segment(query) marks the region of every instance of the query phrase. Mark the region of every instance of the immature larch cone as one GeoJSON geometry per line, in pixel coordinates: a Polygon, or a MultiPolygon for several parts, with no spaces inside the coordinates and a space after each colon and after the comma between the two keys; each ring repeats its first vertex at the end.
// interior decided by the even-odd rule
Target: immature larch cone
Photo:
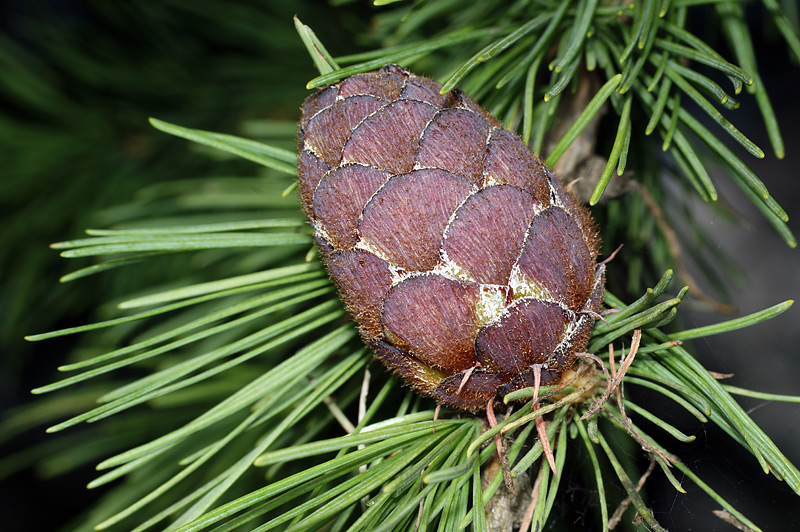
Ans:
{"type": "Polygon", "coordinates": [[[604,293],[604,264],[596,264],[599,244],[591,218],[517,136],[458,90],[440,95],[441,85],[391,64],[377,71],[356,75],[315,93],[304,102],[300,131],[299,195],[313,226],[321,255],[347,309],[359,325],[361,336],[379,358],[413,387],[441,403],[472,410],[484,409],[489,401],[534,384],[534,366],[539,365],[542,385],[557,383],[586,346],[604,293]]]}

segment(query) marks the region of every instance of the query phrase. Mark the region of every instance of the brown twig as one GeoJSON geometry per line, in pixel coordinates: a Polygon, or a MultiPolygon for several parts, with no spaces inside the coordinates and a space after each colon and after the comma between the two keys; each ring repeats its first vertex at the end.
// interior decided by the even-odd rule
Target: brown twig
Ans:
{"type": "Polygon", "coordinates": [[[611,394],[620,384],[625,374],[633,361],[641,340],[641,329],[635,329],[633,335],[630,351],[628,355],[621,364],[619,370],[613,378],[609,379],[607,370],[600,360],[596,356],[588,354],[580,354],[580,356],[588,356],[599,362],[605,373],[608,384],[603,394],[587,411],[579,420],[584,420],[598,412],[609,398],[611,394]]]}
{"type": "MultiPolygon", "coordinates": [[[[623,383],[621,381],[620,384],[615,390],[615,394],[617,399],[617,403],[621,414],[624,420],[628,420],[626,413],[625,413],[622,390],[623,383]]],[[[611,370],[612,378],[616,378],[616,371],[613,345],[609,344],[608,348],[609,352],[609,365],[611,370]]],[[[623,355],[624,357],[624,350],[623,355]]]]}
{"type": "Polygon", "coordinates": [[[519,532],[528,532],[532,523],[533,516],[544,471],[544,464],[541,464],[536,480],[534,484],[531,499],[526,509],[519,527],[519,532]]]}
{"type": "Polygon", "coordinates": [[[476,364],[464,371],[464,375],[457,389],[456,394],[460,393],[463,387],[467,382],[476,368],[480,367],[480,362],[476,362],[476,364]]]}
{"type": "MultiPolygon", "coordinates": [[[[590,353],[577,353],[577,356],[591,359],[597,363],[603,371],[606,381],[606,391],[610,396],[611,390],[611,385],[613,381],[605,365],[601,359],[595,355],[590,353]]],[[[601,397],[588,411],[581,416],[580,420],[583,421],[598,411],[607,398],[608,396],[604,393],[605,400],[601,397]]]]}
{"type": "MultiPolygon", "coordinates": [[[[369,370],[365,369],[359,398],[358,409],[358,423],[361,423],[366,414],[367,408],[367,401],[370,385],[371,374],[369,370]]],[[[364,473],[367,468],[366,464],[359,466],[359,472],[364,473]]],[[[358,447],[359,450],[365,448],[363,444],[358,447]]]]}
{"type": "Polygon", "coordinates": [[[633,427],[631,421],[627,418],[624,420],[620,419],[611,412],[606,409],[604,409],[606,415],[617,421],[636,442],[639,443],[643,450],[651,454],[668,466],[671,467],[675,460],[672,456],[654,446],[640,435],[633,427]]]}
{"type": "MultiPolygon", "coordinates": [[[[608,527],[609,530],[613,530],[619,523],[624,513],[627,509],[631,502],[630,496],[628,496],[619,505],[609,520],[608,527]]],[[[635,488],[637,493],[642,489],[647,479],[654,469],[655,465],[655,461],[651,460],[649,467],[639,480],[635,488]]]]}
{"type": "Polygon", "coordinates": [[[683,254],[677,234],[667,221],[663,210],[647,189],[639,183],[635,183],[635,187],[653,216],[666,241],[675,262],[675,268],[678,273],[691,288],[694,297],[716,311],[725,314],[732,314],[736,310],[734,306],[720,302],[701,289],[700,285],[687,269],[683,258],[683,254]]]}
{"type": "Polygon", "coordinates": [[[426,499],[420,500],[418,512],[413,530],[413,532],[417,532],[421,523],[421,520],[423,508],[425,500],[426,499]]]}
{"type": "Polygon", "coordinates": [[[732,514],[726,510],[715,510],[711,512],[720,519],[744,532],[756,532],[752,528],[747,525],[737,518],[732,514]]]}
{"type": "Polygon", "coordinates": [[[641,341],[641,329],[635,329],[632,337],[632,341],[629,353],[622,361],[618,370],[616,370],[613,355],[613,348],[609,348],[609,363],[612,369],[613,377],[609,379],[608,373],[600,359],[593,355],[582,354],[597,361],[604,370],[608,384],[602,396],[579,418],[583,420],[595,414],[602,408],[609,417],[616,420],[628,433],[635,440],[641,445],[644,450],[652,454],[669,466],[674,462],[673,458],[648,442],[634,429],[631,421],[625,414],[623,398],[623,394],[620,389],[625,374],[632,363],[637,352],[641,341]],[[622,420],[604,407],[612,392],[616,393],[622,420]]]}
{"type": "Polygon", "coordinates": [[[625,244],[620,244],[611,254],[599,263],[600,264],[606,264],[613,260],[625,244]]]}
{"type": "MultiPolygon", "coordinates": [[[[499,433],[494,436],[498,456],[500,460],[505,486],[513,494],[517,493],[513,483],[513,479],[511,478],[510,469],[508,462],[508,458],[504,448],[502,435],[499,433]]],[[[493,398],[488,400],[486,412],[487,414],[487,419],[491,428],[497,427],[497,422],[493,410],[493,398]]]]}
{"type": "MultiPolygon", "coordinates": [[[[546,425],[544,419],[540,416],[535,419],[535,424],[538,436],[542,446],[543,452],[554,475],[557,475],[554,455],[546,431],[546,425]]],[[[541,364],[533,364],[534,380],[533,411],[538,410],[539,406],[538,401],[538,393],[541,381],[541,364]]]]}

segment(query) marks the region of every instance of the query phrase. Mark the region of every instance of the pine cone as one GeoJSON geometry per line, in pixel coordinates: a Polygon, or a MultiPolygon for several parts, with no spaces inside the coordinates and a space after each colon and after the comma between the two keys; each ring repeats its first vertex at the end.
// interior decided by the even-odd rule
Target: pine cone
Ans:
{"type": "Polygon", "coordinates": [[[391,64],[377,71],[352,76],[307,98],[304,103],[300,131],[299,191],[303,206],[312,223],[323,260],[363,338],[379,359],[416,389],[442,403],[472,410],[484,408],[490,399],[500,400],[509,392],[533,385],[533,365],[540,365],[543,385],[555,383],[575,364],[575,354],[586,347],[604,291],[604,266],[596,264],[599,242],[590,216],[518,137],[458,90],[440,95],[441,85],[391,64]]]}

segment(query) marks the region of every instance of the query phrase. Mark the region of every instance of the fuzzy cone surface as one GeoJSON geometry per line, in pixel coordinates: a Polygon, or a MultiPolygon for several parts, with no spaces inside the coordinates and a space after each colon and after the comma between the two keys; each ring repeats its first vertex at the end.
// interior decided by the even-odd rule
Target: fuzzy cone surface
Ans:
{"type": "Polygon", "coordinates": [[[359,326],[361,336],[383,362],[417,390],[445,404],[471,410],[485,409],[487,402],[534,383],[534,366],[539,364],[542,385],[557,383],[587,344],[604,292],[604,264],[595,264],[600,246],[591,218],[523,142],[459,90],[440,95],[441,84],[392,65],[377,71],[356,75],[309,96],[303,104],[300,131],[299,195],[313,226],[320,253],[346,307],[359,326]]]}

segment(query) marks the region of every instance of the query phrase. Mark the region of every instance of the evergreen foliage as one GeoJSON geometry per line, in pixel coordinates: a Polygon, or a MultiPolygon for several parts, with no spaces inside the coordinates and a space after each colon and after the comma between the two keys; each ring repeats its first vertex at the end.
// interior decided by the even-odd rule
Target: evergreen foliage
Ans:
{"type": "MultiPolygon", "coordinates": [[[[727,142],[733,140],[756,158],[766,154],[729,121],[743,91],[755,96],[740,105],[758,105],[775,156],[785,154],[778,123],[758,70],[744,3],[694,0],[461,2],[454,0],[423,0],[376,8],[371,26],[359,29],[358,44],[374,50],[333,57],[310,27],[295,19],[296,37],[285,8],[221,8],[213,2],[197,4],[209,9],[185,10],[179,4],[132,3],[137,16],[168,19],[167,10],[212,24],[214,12],[232,18],[210,30],[221,46],[252,46],[239,31],[251,16],[275,33],[251,42],[286,47],[304,45],[311,56],[293,55],[261,65],[213,63],[231,73],[231,86],[252,74],[274,98],[300,103],[303,84],[283,72],[320,71],[306,86],[311,89],[394,61],[470,94],[554,166],[580,136],[589,134],[606,163],[590,194],[607,248],[619,242],[638,252],[610,264],[626,275],[611,279],[604,306],[615,311],[596,325],[588,350],[604,370],[565,389],[522,390],[507,401],[539,397],[513,409],[492,429],[479,417],[446,410],[433,422],[433,404],[402,388],[376,364],[357,336],[314,254],[312,235],[294,197],[294,119],[245,121],[241,137],[207,131],[234,127],[221,118],[230,106],[243,116],[270,94],[230,91],[230,87],[206,87],[193,69],[186,85],[214,93],[186,104],[198,116],[176,119],[199,130],[152,119],[154,128],[209,148],[205,155],[233,154],[261,166],[250,178],[209,173],[203,165],[163,163],[152,172],[182,178],[143,185],[132,199],[106,211],[103,229],[90,229],[87,237],[53,244],[63,257],[96,259],[62,278],[80,282],[81,293],[127,272],[152,270],[128,297],[111,291],[116,308],[90,324],[29,336],[33,342],[85,332],[86,341],[59,370],[70,376],[35,389],[34,394],[57,392],[5,418],[7,436],[47,421],[66,436],[32,451],[33,460],[50,453],[62,469],[99,461],[91,488],[113,485],[73,529],[214,531],[235,530],[492,530],[484,509],[506,490],[493,439],[504,440],[510,475],[535,480],[528,519],[532,531],[559,520],[554,506],[569,467],[584,467],[596,526],[606,531],[617,507],[631,505],[623,523],[637,515],[646,529],[662,529],[639,482],[636,454],[649,457],[679,493],[691,481],[721,506],[725,520],[755,530],[760,529],[670,451],[669,438],[688,443],[694,439],[635,401],[637,388],[651,390],[703,423],[714,423],[743,447],[762,468],[800,495],[800,473],[732,397],[737,394],[800,403],[800,398],[749,391],[723,384],[697,361],[681,342],[755,325],[788,309],[792,301],[710,327],[690,329],[672,324],[689,288],[673,288],[676,243],[668,231],[652,232],[663,216],[651,207],[667,202],[666,181],[678,182],[685,195],[668,197],[683,210],[694,195],[711,204],[718,198],[709,167],[719,163],[790,246],[796,245],[784,210],[727,142]],[[719,27],[721,43],[707,42],[695,33],[693,16],[719,27]],[[636,182],[626,196],[603,198],[614,179],[636,182]],[[593,89],[572,115],[569,101],[585,84],[593,89]]],[[[78,97],[42,81],[42,94],[7,88],[29,105],[18,117],[5,119],[5,138],[35,128],[30,113],[40,113],[48,127],[88,129],[99,138],[74,137],[43,166],[7,158],[31,169],[19,182],[36,180],[53,168],[97,179],[97,174],[68,166],[74,142],[92,154],[102,152],[109,120],[57,102],[78,97]]],[[[800,58],[796,12],[771,0],[762,4],[796,62],[800,58]]],[[[19,60],[26,52],[8,42],[3,51],[17,81],[39,74],[19,60]]],[[[82,71],[89,81],[107,75],[126,87],[122,73],[114,76],[78,55],[68,60],[98,67],[82,71]]],[[[164,151],[153,150],[168,161],[184,148],[159,136],[164,151]]],[[[120,179],[134,171],[108,160],[120,179]]],[[[225,160],[220,168],[254,170],[225,160]]],[[[60,46],[59,53],[79,54],[80,48],[60,46]]],[[[165,26],[165,44],[177,37],[165,26]]],[[[159,81],[158,68],[144,78],[159,81]]],[[[170,53],[168,44],[151,57],[170,53]]]]}

